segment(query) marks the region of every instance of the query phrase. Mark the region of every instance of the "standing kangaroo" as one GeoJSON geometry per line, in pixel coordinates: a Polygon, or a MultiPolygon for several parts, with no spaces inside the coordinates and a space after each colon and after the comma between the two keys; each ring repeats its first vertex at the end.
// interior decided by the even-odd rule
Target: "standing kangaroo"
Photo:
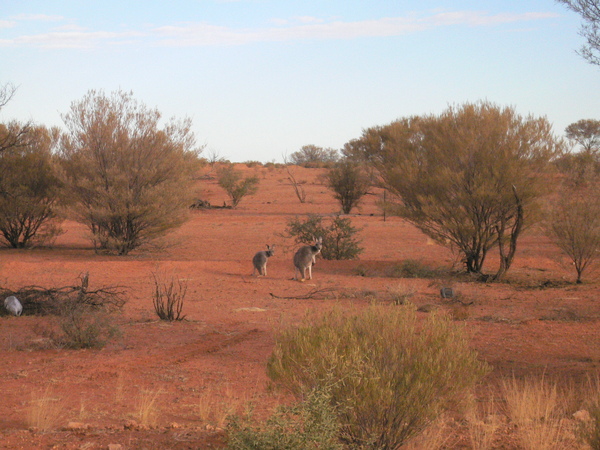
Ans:
{"type": "Polygon", "coordinates": [[[255,254],[252,260],[254,269],[253,270],[253,276],[257,271],[259,276],[267,276],[267,264],[268,258],[274,255],[275,245],[271,246],[267,245],[267,251],[260,251],[255,254]]]}
{"type": "Polygon", "coordinates": [[[309,245],[301,247],[294,255],[293,260],[295,268],[295,274],[294,279],[298,280],[297,274],[301,275],[301,281],[305,280],[306,271],[308,268],[308,279],[312,280],[312,267],[316,262],[316,255],[322,250],[322,237],[316,238],[313,246],[309,245]]]}

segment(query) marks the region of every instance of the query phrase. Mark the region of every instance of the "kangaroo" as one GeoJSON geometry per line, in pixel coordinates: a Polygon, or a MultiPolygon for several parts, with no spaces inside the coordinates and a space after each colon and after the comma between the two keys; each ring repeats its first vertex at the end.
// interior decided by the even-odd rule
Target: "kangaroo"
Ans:
{"type": "Polygon", "coordinates": [[[275,245],[271,246],[267,245],[267,251],[260,251],[255,254],[252,260],[254,269],[253,270],[253,276],[257,271],[259,276],[267,276],[267,264],[268,258],[274,255],[275,245]]]}
{"type": "Polygon", "coordinates": [[[312,280],[312,267],[316,262],[316,255],[322,250],[322,237],[316,238],[313,246],[309,245],[301,247],[295,254],[293,258],[295,269],[295,274],[294,279],[298,281],[298,274],[302,275],[300,281],[304,281],[306,276],[306,271],[308,268],[308,279],[312,280]]]}

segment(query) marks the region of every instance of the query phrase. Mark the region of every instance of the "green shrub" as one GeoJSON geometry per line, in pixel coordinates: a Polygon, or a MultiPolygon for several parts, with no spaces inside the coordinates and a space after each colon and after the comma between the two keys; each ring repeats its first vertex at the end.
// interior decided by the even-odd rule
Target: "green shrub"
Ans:
{"type": "Polygon", "coordinates": [[[448,406],[464,398],[465,391],[473,387],[488,370],[487,364],[478,361],[476,353],[469,349],[468,342],[461,328],[444,315],[433,313],[419,324],[414,306],[384,307],[380,305],[373,305],[360,314],[346,315],[336,309],[320,317],[314,317],[300,328],[286,330],[280,334],[267,366],[268,375],[273,381],[299,395],[304,390],[327,386],[331,391],[331,401],[337,411],[343,442],[351,446],[394,449],[422,430],[448,406]]]}
{"type": "Polygon", "coordinates": [[[350,218],[343,218],[337,215],[324,223],[323,216],[315,214],[310,214],[304,221],[297,217],[294,218],[289,221],[286,229],[286,237],[294,237],[297,244],[312,244],[315,237],[322,237],[323,241],[323,247],[321,251],[322,257],[327,260],[346,260],[357,259],[359,254],[365,249],[359,247],[360,241],[356,240],[355,235],[360,229],[352,226],[350,218]]]}
{"type": "Polygon", "coordinates": [[[330,401],[330,393],[325,389],[316,389],[309,392],[303,401],[291,406],[280,406],[262,427],[254,426],[247,420],[242,420],[238,417],[231,417],[227,428],[228,434],[228,448],[239,450],[267,450],[292,449],[303,450],[307,448],[316,448],[324,450],[342,449],[343,447],[339,440],[339,427],[335,411],[330,401]]]}

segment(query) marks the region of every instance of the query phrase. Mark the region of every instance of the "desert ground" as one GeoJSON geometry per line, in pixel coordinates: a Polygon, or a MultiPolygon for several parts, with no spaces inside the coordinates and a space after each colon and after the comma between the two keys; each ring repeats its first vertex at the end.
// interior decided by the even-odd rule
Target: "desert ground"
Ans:
{"type": "MultiPolygon", "coordinates": [[[[226,415],[243,412],[251,403],[258,418],[289,397],[271,387],[264,369],[279,328],[299,323],[307,312],[334,307],[361,308],[374,301],[387,302],[394,292],[415,292],[410,300],[425,311],[435,308],[448,310],[469,334],[471,345],[493,369],[477,393],[484,397],[502,377],[546,376],[583,388],[587,375],[594,375],[600,366],[599,286],[595,272],[588,273],[583,285],[573,284],[575,273],[565,256],[534,226],[521,239],[515,262],[504,282],[483,283],[450,274],[460,268],[456,255],[398,217],[383,217],[377,203],[382,199],[380,191],[367,196],[350,217],[353,225],[361,228],[359,235],[364,252],[354,261],[317,261],[311,281],[295,282],[292,258],[296,245],[282,236],[289,218],[309,213],[334,214],[340,209],[331,192],[318,180],[323,169],[291,168],[306,191],[306,203],[299,203],[284,168],[239,164],[235,167],[261,179],[258,194],[243,199],[237,209],[218,208],[191,210],[189,220],[154,247],[122,256],[95,254],[84,226],[68,221],[52,247],[27,250],[0,249],[0,286],[15,291],[24,286],[60,287],[76,284],[83,273],[89,273],[90,288],[117,286],[124,290],[125,306],[114,321],[121,333],[101,349],[73,350],[52,346],[42,331],[52,326],[52,316],[0,316],[0,448],[36,448],[89,449],[103,448],[142,449],[222,448],[225,444],[226,415]],[[159,320],[153,309],[153,272],[187,283],[183,321],[167,322],[159,320]],[[411,260],[448,274],[430,278],[404,278],[394,275],[393,268],[411,260]],[[268,244],[276,244],[276,254],[269,260],[267,277],[252,277],[252,256],[268,244]],[[36,401],[43,398],[50,404],[48,429],[31,426],[31,413],[36,401]],[[442,286],[452,286],[462,303],[441,299],[439,292],[442,286]]],[[[229,200],[206,166],[198,177],[197,196],[218,206],[229,200]]],[[[471,448],[458,418],[448,448],[471,448]]],[[[495,448],[520,448],[507,426],[495,439],[495,448]]],[[[485,270],[493,274],[495,257],[491,254],[485,270]]]]}

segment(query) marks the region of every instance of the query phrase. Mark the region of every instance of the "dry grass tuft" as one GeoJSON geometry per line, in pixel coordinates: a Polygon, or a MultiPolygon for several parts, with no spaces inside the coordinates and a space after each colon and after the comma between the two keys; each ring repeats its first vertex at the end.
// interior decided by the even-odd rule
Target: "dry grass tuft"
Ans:
{"type": "Polygon", "coordinates": [[[218,388],[213,385],[208,385],[200,396],[197,406],[198,418],[203,422],[218,427],[224,427],[227,423],[228,417],[241,413],[241,411],[248,402],[246,397],[238,397],[229,384],[218,388]]]}
{"type": "Polygon", "coordinates": [[[54,396],[51,387],[48,385],[44,391],[31,393],[31,399],[28,410],[27,421],[28,426],[34,428],[45,431],[55,428],[62,418],[64,410],[64,406],[61,399],[54,396]]]}
{"type": "Polygon", "coordinates": [[[136,414],[136,418],[140,425],[149,426],[154,426],[157,424],[160,412],[158,405],[158,398],[162,393],[162,389],[156,390],[142,390],[139,394],[137,401],[136,414]]]}
{"type": "Polygon", "coordinates": [[[512,422],[516,424],[518,436],[523,448],[534,450],[555,449],[562,448],[563,434],[563,423],[561,418],[563,414],[557,384],[548,381],[543,377],[539,379],[518,380],[514,377],[503,382],[504,397],[506,401],[507,413],[512,422]]]}
{"type": "Polygon", "coordinates": [[[473,402],[470,409],[467,412],[467,423],[470,442],[474,450],[485,450],[493,448],[494,441],[498,430],[502,424],[502,419],[496,412],[496,405],[493,396],[487,400],[480,402],[473,402]]]}

